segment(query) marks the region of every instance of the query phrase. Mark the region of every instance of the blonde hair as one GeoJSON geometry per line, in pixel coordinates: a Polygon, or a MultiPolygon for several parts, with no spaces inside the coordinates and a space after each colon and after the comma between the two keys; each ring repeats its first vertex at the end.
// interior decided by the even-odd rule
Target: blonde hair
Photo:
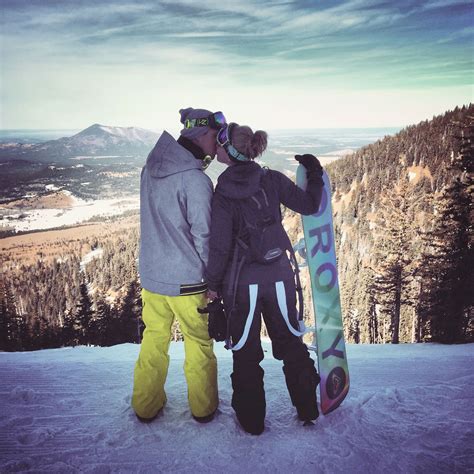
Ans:
{"type": "Polygon", "coordinates": [[[261,155],[266,150],[268,136],[265,131],[259,130],[253,132],[251,128],[247,126],[240,126],[236,123],[232,128],[232,132],[231,141],[233,146],[240,152],[252,160],[261,155]]]}

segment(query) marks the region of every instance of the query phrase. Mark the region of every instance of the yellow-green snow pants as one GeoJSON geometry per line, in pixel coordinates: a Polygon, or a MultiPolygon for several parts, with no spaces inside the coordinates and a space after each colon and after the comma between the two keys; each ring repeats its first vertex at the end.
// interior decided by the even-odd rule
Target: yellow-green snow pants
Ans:
{"type": "Polygon", "coordinates": [[[217,362],[213,350],[213,341],[209,338],[207,326],[207,315],[198,314],[197,308],[206,307],[205,293],[195,295],[171,296],[161,295],[142,289],[142,316],[145,327],[138,360],[135,366],[132,406],[138,416],[145,418],[153,418],[164,405],[167,399],[164,388],[170,359],[168,353],[171,337],[171,327],[175,317],[179,322],[184,338],[185,358],[184,369],[188,390],[188,401],[192,414],[197,417],[204,417],[214,412],[218,405],[217,372],[217,362]]]}

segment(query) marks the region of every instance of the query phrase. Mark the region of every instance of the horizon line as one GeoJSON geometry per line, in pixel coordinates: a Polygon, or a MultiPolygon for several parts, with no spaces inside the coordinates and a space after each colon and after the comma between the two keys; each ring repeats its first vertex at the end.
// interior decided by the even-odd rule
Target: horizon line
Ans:
{"type": "MultiPolygon", "coordinates": [[[[365,130],[369,129],[394,128],[404,128],[413,124],[408,125],[392,125],[386,126],[386,125],[362,127],[358,126],[324,127],[309,127],[277,128],[268,128],[269,131],[282,131],[305,130],[345,130],[356,129],[365,130]]],[[[93,124],[84,128],[35,128],[0,128],[0,132],[5,131],[74,131],[78,130],[79,131],[86,129],[95,124],[93,124]]],[[[108,127],[125,128],[140,128],[152,131],[161,130],[165,130],[165,128],[147,128],[139,126],[127,126],[113,125],[97,124],[99,125],[108,127]]]]}

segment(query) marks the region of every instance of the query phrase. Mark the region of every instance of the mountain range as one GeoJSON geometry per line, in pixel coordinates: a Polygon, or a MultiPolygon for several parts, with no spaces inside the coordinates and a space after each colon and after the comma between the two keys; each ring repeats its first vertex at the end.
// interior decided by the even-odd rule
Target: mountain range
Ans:
{"type": "Polygon", "coordinates": [[[158,133],[145,129],[134,127],[115,127],[98,124],[94,124],[72,136],[35,144],[4,143],[0,145],[0,162],[22,159],[46,162],[64,162],[76,157],[123,156],[146,156],[159,137],[158,133]]]}

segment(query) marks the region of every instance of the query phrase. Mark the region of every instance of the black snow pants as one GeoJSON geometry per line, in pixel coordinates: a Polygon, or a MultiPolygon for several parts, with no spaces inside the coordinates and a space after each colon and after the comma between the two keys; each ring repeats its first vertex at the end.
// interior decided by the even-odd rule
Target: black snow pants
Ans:
{"type": "MultiPolygon", "coordinates": [[[[283,371],[292,403],[296,407],[300,420],[317,419],[318,413],[316,395],[316,387],[320,380],[306,346],[297,335],[293,334],[289,325],[298,332],[295,282],[291,279],[283,282],[267,283],[255,285],[239,286],[236,298],[236,305],[231,317],[230,329],[233,345],[233,372],[231,376],[233,391],[232,406],[242,427],[249,433],[256,434],[263,433],[266,405],[263,378],[264,372],[260,364],[264,357],[260,339],[261,316],[263,316],[272,344],[272,351],[275,358],[283,361],[283,371]]],[[[224,302],[228,315],[232,304],[231,297],[226,297],[224,302]]]]}

